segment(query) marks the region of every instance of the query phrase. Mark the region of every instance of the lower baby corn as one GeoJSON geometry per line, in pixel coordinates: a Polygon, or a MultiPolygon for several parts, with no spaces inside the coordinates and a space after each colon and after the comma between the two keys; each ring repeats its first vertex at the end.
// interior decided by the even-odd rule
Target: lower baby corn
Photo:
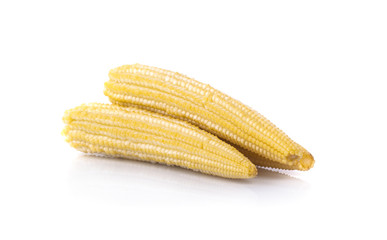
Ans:
{"type": "Polygon", "coordinates": [[[66,124],[63,133],[71,146],[83,152],[103,154],[113,156],[160,163],[169,165],[173,165],[194,170],[213,175],[229,178],[250,178],[256,176],[258,170],[250,161],[234,148],[216,137],[186,122],[144,110],[128,107],[128,108],[112,105],[93,103],[95,104],[85,104],[65,112],[63,119],[66,124]]]}
{"type": "Polygon", "coordinates": [[[295,142],[262,115],[238,101],[205,84],[178,73],[158,68],[138,64],[122,66],[109,71],[109,81],[105,83],[105,93],[112,103],[123,106],[140,108],[187,121],[223,139],[236,147],[253,161],[257,165],[288,169],[307,170],[313,167],[314,160],[311,154],[301,146],[295,142]]]}

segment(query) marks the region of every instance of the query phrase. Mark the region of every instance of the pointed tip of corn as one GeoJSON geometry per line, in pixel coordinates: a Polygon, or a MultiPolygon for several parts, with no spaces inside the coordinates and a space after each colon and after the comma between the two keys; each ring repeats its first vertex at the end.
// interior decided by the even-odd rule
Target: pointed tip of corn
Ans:
{"type": "Polygon", "coordinates": [[[243,179],[248,179],[256,177],[258,173],[258,170],[255,164],[250,161],[249,159],[244,156],[243,157],[243,161],[241,162],[242,164],[240,167],[240,171],[241,173],[238,178],[243,179]]]}
{"type": "Polygon", "coordinates": [[[299,164],[301,169],[305,171],[311,169],[314,165],[315,161],[314,158],[309,152],[305,151],[305,152],[300,160],[299,164]]]}
{"type": "Polygon", "coordinates": [[[258,172],[257,168],[254,164],[250,163],[252,164],[249,164],[248,169],[247,178],[252,178],[257,176],[258,172]]]}
{"type": "Polygon", "coordinates": [[[242,159],[241,157],[239,168],[240,173],[241,173],[238,178],[243,179],[247,179],[256,177],[258,173],[258,170],[255,164],[242,154],[241,155],[242,159]]]}

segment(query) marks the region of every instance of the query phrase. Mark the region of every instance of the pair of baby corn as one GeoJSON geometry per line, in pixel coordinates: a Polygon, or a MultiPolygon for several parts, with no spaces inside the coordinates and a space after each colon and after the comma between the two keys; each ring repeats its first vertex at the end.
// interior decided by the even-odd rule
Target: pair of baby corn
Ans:
{"type": "Polygon", "coordinates": [[[122,66],[109,71],[109,81],[105,83],[105,94],[113,104],[85,104],[65,112],[64,121],[66,125],[63,132],[71,146],[83,152],[107,155],[178,166],[213,175],[229,178],[250,178],[257,175],[257,169],[255,165],[285,169],[304,170],[310,169],[314,163],[312,155],[260,114],[238,101],[205,84],[178,73],[158,68],[136,64],[122,66]]]}

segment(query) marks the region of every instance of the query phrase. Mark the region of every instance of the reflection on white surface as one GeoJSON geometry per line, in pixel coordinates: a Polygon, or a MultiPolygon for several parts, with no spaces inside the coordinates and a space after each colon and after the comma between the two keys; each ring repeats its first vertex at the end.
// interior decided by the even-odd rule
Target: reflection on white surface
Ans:
{"type": "Polygon", "coordinates": [[[234,180],[211,176],[178,167],[173,167],[132,160],[101,157],[86,155],[81,155],[74,159],[69,176],[69,187],[74,196],[87,198],[94,201],[113,201],[114,203],[125,204],[153,203],[158,204],[206,204],[235,202],[248,203],[289,203],[303,198],[309,189],[308,183],[300,179],[264,169],[259,169],[259,176],[253,179],[241,180],[234,180]]]}

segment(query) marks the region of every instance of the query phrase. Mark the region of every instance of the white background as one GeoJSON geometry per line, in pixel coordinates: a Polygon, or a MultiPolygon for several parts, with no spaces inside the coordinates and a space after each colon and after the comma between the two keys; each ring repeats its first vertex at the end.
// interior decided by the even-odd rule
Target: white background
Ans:
{"type": "Polygon", "coordinates": [[[386,140],[387,22],[387,1],[191,1],[37,1],[0,1],[0,52],[1,102],[0,233],[0,239],[117,239],[302,239],[339,238],[386,239],[386,140]],[[242,181],[228,180],[204,175],[186,170],[147,163],[86,156],[69,147],[60,134],[63,125],[61,117],[65,110],[87,102],[108,102],[103,93],[103,85],[111,68],[136,62],[180,72],[213,86],[259,111],[312,153],[316,161],[315,167],[308,172],[288,172],[284,174],[260,169],[258,178],[242,181]]]}

